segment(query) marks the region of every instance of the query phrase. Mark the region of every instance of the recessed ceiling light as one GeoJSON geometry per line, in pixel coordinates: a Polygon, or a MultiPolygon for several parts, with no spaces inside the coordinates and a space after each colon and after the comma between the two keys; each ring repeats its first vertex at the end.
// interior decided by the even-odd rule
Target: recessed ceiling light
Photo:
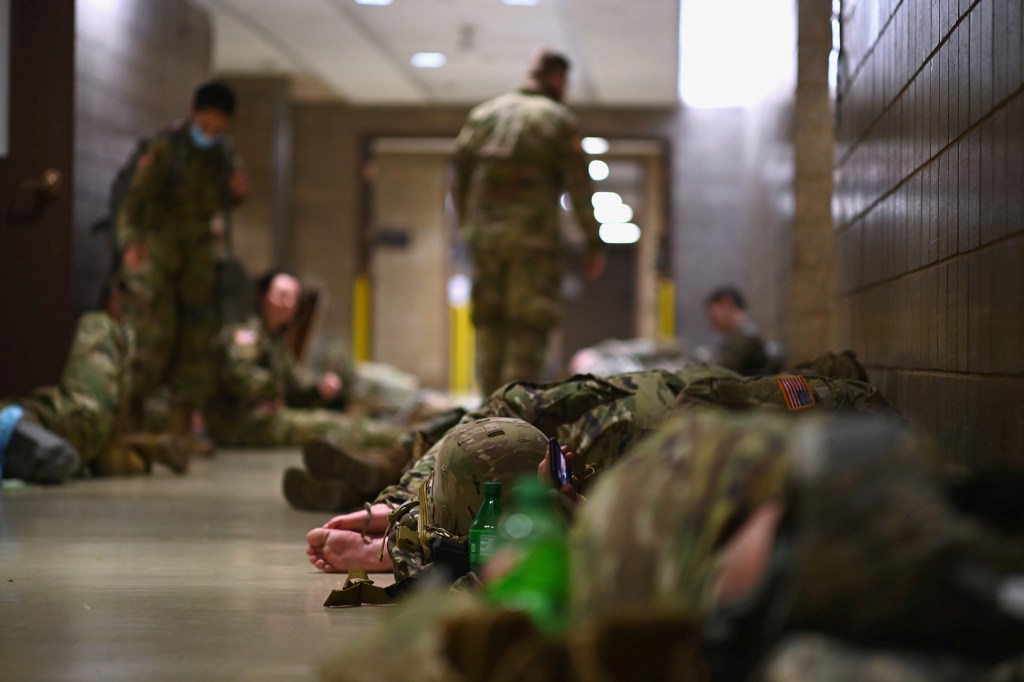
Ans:
{"type": "Polygon", "coordinates": [[[589,163],[589,174],[594,181],[602,181],[609,177],[610,170],[608,165],[606,162],[599,160],[594,160],[589,163]]]}
{"type": "Polygon", "coordinates": [[[435,52],[418,52],[412,55],[411,60],[412,65],[418,68],[439,68],[445,65],[447,60],[443,53],[435,52]]]}
{"type": "Polygon", "coordinates": [[[608,152],[610,146],[607,139],[599,137],[584,137],[582,140],[582,148],[587,154],[594,155],[600,155],[608,152]]]}
{"type": "Polygon", "coordinates": [[[610,244],[632,244],[639,241],[641,234],[640,228],[636,225],[632,223],[609,223],[611,224],[601,224],[599,232],[600,239],[605,243],[610,244]]]}
{"type": "Polygon", "coordinates": [[[601,223],[628,223],[633,219],[634,211],[628,204],[622,203],[615,206],[604,206],[597,208],[594,212],[596,220],[601,223]]]}
{"type": "Polygon", "coordinates": [[[394,0],[355,0],[356,4],[362,5],[377,6],[386,6],[392,4],[394,0]]]}
{"type": "Polygon", "coordinates": [[[512,6],[534,6],[539,4],[539,0],[502,0],[504,4],[512,6]]]}

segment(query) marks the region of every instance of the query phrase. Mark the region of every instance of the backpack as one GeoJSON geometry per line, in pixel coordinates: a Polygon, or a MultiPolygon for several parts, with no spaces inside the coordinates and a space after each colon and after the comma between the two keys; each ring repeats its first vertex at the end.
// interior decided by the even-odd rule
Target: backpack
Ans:
{"type": "MultiPolygon", "coordinates": [[[[116,227],[120,208],[130,188],[140,159],[148,152],[155,141],[165,137],[170,139],[172,152],[171,167],[161,192],[167,191],[177,183],[185,164],[188,147],[188,129],[183,120],[179,120],[152,136],[139,138],[132,152],[118,170],[111,183],[108,201],[108,212],[90,227],[90,232],[106,235],[115,268],[120,259],[120,253],[117,244],[116,227]]],[[[226,230],[226,240],[228,251],[232,251],[231,238],[230,199],[231,195],[229,181],[234,168],[234,153],[227,143],[223,142],[220,146],[226,158],[226,171],[223,180],[223,204],[225,208],[226,230]]]]}

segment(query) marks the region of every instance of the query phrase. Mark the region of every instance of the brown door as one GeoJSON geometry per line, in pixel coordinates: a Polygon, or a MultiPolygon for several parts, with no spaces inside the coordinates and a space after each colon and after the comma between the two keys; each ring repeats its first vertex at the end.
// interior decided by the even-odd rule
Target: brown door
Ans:
{"type": "Polygon", "coordinates": [[[0,396],[19,394],[38,384],[53,383],[59,376],[72,330],[71,243],[71,181],[73,144],[74,0],[0,0],[0,12],[9,11],[9,17],[0,16],[0,50],[7,52],[7,70],[0,56],[0,66],[9,76],[8,98],[0,91],[0,107],[6,107],[6,116],[0,114],[0,125],[7,118],[6,151],[0,143],[0,396]]]}

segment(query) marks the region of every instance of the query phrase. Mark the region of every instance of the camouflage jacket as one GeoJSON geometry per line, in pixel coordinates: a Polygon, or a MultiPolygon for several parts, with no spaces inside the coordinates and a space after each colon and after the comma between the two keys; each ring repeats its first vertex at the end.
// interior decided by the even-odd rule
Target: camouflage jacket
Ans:
{"type": "Polygon", "coordinates": [[[835,380],[817,376],[808,376],[795,374],[758,377],[716,377],[703,379],[689,383],[677,400],[677,408],[710,407],[732,411],[756,410],[800,412],[805,411],[841,411],[880,412],[895,415],[899,414],[872,384],[853,380],[835,380]]]}
{"type": "Polygon", "coordinates": [[[316,404],[319,400],[315,379],[297,364],[281,333],[272,334],[260,318],[255,316],[245,323],[224,328],[217,339],[218,381],[214,396],[206,407],[209,419],[228,422],[242,418],[266,402],[282,401],[287,406],[308,406],[316,404]]]}
{"type": "Polygon", "coordinates": [[[465,239],[474,248],[495,251],[560,251],[561,241],[558,226],[559,199],[563,192],[568,192],[591,252],[602,250],[592,206],[590,179],[574,116],[566,106],[537,90],[525,88],[495,98],[474,108],[457,139],[455,157],[457,171],[455,197],[465,239]]]}
{"type": "Polygon", "coordinates": [[[745,376],[753,376],[764,372],[769,359],[764,341],[761,337],[756,326],[752,324],[737,330],[724,339],[717,351],[716,358],[718,364],[745,376]]]}
{"type": "Polygon", "coordinates": [[[112,441],[116,424],[130,393],[130,369],[134,348],[133,335],[129,327],[116,321],[103,310],[84,313],[79,319],[75,335],[62,375],[59,387],[38,388],[25,405],[46,426],[66,439],[79,451],[86,464],[107,449],[112,441]]]}
{"type": "Polygon", "coordinates": [[[222,144],[206,150],[198,148],[188,139],[188,127],[185,123],[182,128],[169,131],[155,137],[146,153],[139,160],[128,190],[120,206],[117,221],[117,243],[122,249],[129,244],[147,239],[177,239],[183,236],[201,238],[210,236],[210,222],[217,210],[227,205],[227,178],[231,172],[231,160],[222,144]]]}

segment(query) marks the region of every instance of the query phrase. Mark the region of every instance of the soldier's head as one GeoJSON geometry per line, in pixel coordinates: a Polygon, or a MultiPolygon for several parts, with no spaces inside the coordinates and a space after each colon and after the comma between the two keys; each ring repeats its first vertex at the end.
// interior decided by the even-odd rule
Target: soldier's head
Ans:
{"type": "Polygon", "coordinates": [[[719,333],[728,335],[740,327],[746,321],[746,299],[736,286],[726,285],[714,289],[705,299],[705,308],[709,324],[719,333]]]}
{"type": "Polygon", "coordinates": [[[433,474],[424,484],[426,507],[420,510],[427,528],[444,531],[456,537],[465,536],[483,498],[483,482],[498,482],[503,484],[502,493],[503,503],[508,503],[508,489],[514,480],[527,475],[537,476],[537,467],[547,452],[548,440],[539,429],[522,420],[509,418],[487,418],[461,425],[452,429],[441,442],[433,474]]]}
{"type": "Polygon", "coordinates": [[[234,93],[228,86],[218,82],[209,82],[200,86],[194,93],[192,111],[192,120],[193,140],[201,146],[207,146],[215,143],[227,129],[236,110],[236,101],[234,93]]]}
{"type": "Polygon", "coordinates": [[[528,75],[530,80],[542,87],[553,97],[558,100],[562,100],[567,90],[568,82],[568,74],[571,64],[565,55],[556,51],[548,49],[541,49],[531,59],[528,75]]]}
{"type": "Polygon", "coordinates": [[[292,320],[297,312],[302,289],[301,282],[295,274],[283,269],[272,269],[259,277],[256,282],[257,298],[257,309],[268,329],[272,331],[279,331],[288,325],[292,320]]]}

